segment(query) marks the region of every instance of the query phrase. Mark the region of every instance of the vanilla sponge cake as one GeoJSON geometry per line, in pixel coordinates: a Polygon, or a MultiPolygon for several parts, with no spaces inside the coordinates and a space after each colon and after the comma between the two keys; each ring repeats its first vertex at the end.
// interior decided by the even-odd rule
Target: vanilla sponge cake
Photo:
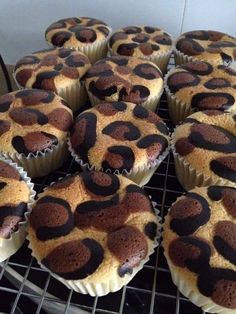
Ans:
{"type": "Polygon", "coordinates": [[[236,236],[236,189],[232,187],[218,186],[213,185],[208,187],[195,188],[179,198],[171,207],[169,213],[165,219],[163,237],[163,243],[164,251],[171,273],[173,281],[178,287],[182,293],[198,306],[202,307],[204,311],[212,313],[232,314],[236,312],[236,260],[235,256],[236,236]]]}
{"type": "Polygon", "coordinates": [[[62,180],[55,183],[45,190],[34,205],[29,221],[29,233],[28,237],[33,254],[39,263],[50,270],[53,276],[60,280],[69,287],[79,292],[94,295],[103,295],[119,289],[130,280],[143,265],[153,251],[158,227],[158,219],[154,213],[152,202],[142,189],[129,180],[121,176],[92,171],[66,177],[62,180]]]}

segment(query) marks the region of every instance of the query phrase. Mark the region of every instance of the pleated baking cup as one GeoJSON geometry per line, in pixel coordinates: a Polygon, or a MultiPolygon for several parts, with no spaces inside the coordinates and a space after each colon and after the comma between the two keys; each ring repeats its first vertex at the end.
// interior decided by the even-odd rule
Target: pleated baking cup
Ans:
{"type": "Polygon", "coordinates": [[[29,236],[27,238],[29,242],[28,246],[31,251],[31,255],[35,258],[42,269],[44,269],[50,273],[50,275],[65,285],[69,289],[73,289],[73,290],[82,294],[88,294],[92,296],[102,296],[106,295],[111,292],[115,292],[119,290],[124,286],[130,282],[133,278],[143,267],[149,260],[150,256],[154,253],[155,249],[159,244],[159,242],[161,235],[161,231],[162,227],[161,222],[160,213],[156,206],[158,205],[154,202],[152,202],[157,219],[157,232],[156,236],[153,241],[149,246],[148,252],[146,257],[142,260],[138,266],[133,268],[131,274],[129,273],[125,274],[124,277],[118,277],[118,274],[116,279],[111,279],[107,278],[107,280],[103,282],[91,282],[87,279],[73,280],[67,280],[54,273],[38,261],[37,257],[32,248],[29,236]]]}
{"type": "Polygon", "coordinates": [[[191,106],[191,104],[189,104],[177,98],[170,90],[167,81],[169,77],[175,70],[176,69],[172,69],[165,75],[164,80],[164,87],[166,94],[167,98],[169,115],[171,119],[176,125],[183,121],[184,119],[195,111],[191,106]]]}
{"type": "Polygon", "coordinates": [[[93,171],[93,170],[106,172],[107,173],[112,173],[117,175],[121,175],[126,177],[137,184],[142,187],[143,186],[147,184],[161,163],[167,156],[168,155],[170,150],[170,146],[168,146],[162,154],[155,160],[147,165],[140,166],[133,169],[129,171],[125,169],[121,171],[117,170],[113,171],[110,169],[104,170],[101,166],[100,168],[96,168],[96,167],[84,162],[78,155],[73,148],[71,144],[70,140],[68,140],[68,144],[69,152],[70,150],[72,156],[75,160],[81,167],[82,171],[93,171]]]}
{"type": "MultiPolygon", "coordinates": [[[[140,103],[140,105],[154,112],[156,112],[159,106],[160,99],[164,90],[164,86],[162,86],[158,94],[152,97],[148,97],[148,99],[144,102],[140,103]]],[[[100,99],[95,96],[90,92],[87,90],[88,95],[92,106],[95,106],[103,102],[106,102],[106,100],[102,99],[100,99]]],[[[114,102],[118,101],[118,99],[111,100],[108,101],[110,102],[114,102]]]]}
{"type": "Polygon", "coordinates": [[[27,156],[23,154],[16,153],[12,153],[0,152],[0,155],[15,162],[26,171],[31,178],[44,176],[57,169],[62,165],[68,156],[67,138],[64,141],[60,142],[56,145],[51,145],[53,146],[42,151],[39,151],[35,153],[31,153],[27,156]]]}
{"type": "MultiPolygon", "coordinates": [[[[200,172],[194,168],[192,166],[189,162],[187,162],[185,158],[179,155],[176,151],[173,136],[175,130],[172,134],[171,143],[171,149],[173,153],[174,158],[176,175],[180,183],[187,192],[197,186],[202,187],[200,186],[218,185],[227,186],[231,186],[236,187],[236,183],[235,183],[231,181],[213,176],[212,177],[200,172]]],[[[203,161],[198,161],[201,162],[205,162],[203,161]]]]}
{"type": "Polygon", "coordinates": [[[30,176],[29,178],[27,174],[22,167],[20,167],[15,163],[12,160],[4,158],[1,155],[0,159],[17,170],[19,173],[22,179],[27,185],[29,189],[30,193],[29,200],[27,206],[27,210],[24,214],[24,220],[18,223],[18,230],[14,232],[12,232],[11,237],[6,239],[2,238],[0,238],[0,262],[2,262],[8,258],[12,255],[21,247],[25,240],[27,228],[28,220],[28,216],[31,212],[34,199],[36,193],[34,190],[34,185],[31,181],[30,176]]]}

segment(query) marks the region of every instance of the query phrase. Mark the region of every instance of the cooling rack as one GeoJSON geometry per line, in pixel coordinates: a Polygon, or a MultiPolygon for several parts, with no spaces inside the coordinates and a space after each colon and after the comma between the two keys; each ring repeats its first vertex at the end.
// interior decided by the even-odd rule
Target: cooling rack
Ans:
{"type": "MultiPolygon", "coordinates": [[[[92,297],[88,295],[83,295],[68,289],[62,284],[51,276],[47,271],[40,268],[34,258],[32,258],[26,242],[18,252],[0,265],[0,313],[23,314],[34,313],[41,314],[46,313],[59,314],[63,313],[74,314],[98,313],[109,314],[205,314],[202,310],[194,305],[180,293],[172,282],[170,273],[163,254],[163,250],[160,245],[151,257],[149,261],[127,286],[115,293],[111,293],[103,297],[92,297]]],[[[177,179],[175,173],[173,157],[171,153],[162,163],[148,184],[145,189],[157,204],[161,214],[162,220],[171,204],[184,192],[177,179]]],[[[40,193],[44,187],[69,173],[73,173],[79,170],[78,165],[73,159],[69,159],[61,168],[52,174],[42,178],[33,180],[37,192],[40,193]]],[[[172,130],[173,126],[169,118],[168,113],[166,96],[164,94],[161,99],[160,106],[158,113],[172,130]]],[[[168,67],[173,67],[174,61],[172,57],[168,67]]]]}

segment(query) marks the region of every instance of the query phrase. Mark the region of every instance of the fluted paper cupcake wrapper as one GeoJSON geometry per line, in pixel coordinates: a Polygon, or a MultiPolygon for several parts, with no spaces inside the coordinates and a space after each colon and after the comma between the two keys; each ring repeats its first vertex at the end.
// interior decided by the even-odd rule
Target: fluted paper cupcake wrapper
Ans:
{"type": "Polygon", "coordinates": [[[56,169],[60,167],[64,162],[68,156],[67,138],[62,142],[60,142],[56,145],[51,145],[53,146],[42,151],[39,151],[35,153],[31,153],[27,156],[23,154],[15,153],[0,152],[0,156],[13,160],[15,162],[27,172],[31,178],[44,176],[56,169]]]}
{"type": "Polygon", "coordinates": [[[167,156],[168,155],[170,150],[170,146],[168,146],[162,154],[155,160],[147,165],[140,166],[133,169],[129,171],[125,169],[121,171],[117,170],[113,171],[110,169],[104,170],[103,167],[96,168],[95,166],[91,166],[89,163],[85,163],[78,155],[73,148],[71,144],[70,139],[68,139],[68,144],[69,152],[70,150],[72,156],[75,160],[81,167],[83,171],[89,170],[90,171],[94,170],[98,171],[102,171],[108,173],[112,173],[118,175],[122,175],[126,177],[134,182],[140,186],[143,186],[147,184],[161,163],[167,156]]]}
{"type": "Polygon", "coordinates": [[[173,135],[174,137],[175,129],[172,134],[171,141],[171,149],[173,153],[174,158],[176,175],[180,183],[184,188],[187,191],[192,189],[197,186],[207,186],[214,185],[231,186],[236,187],[236,184],[228,180],[223,179],[221,178],[217,178],[213,176],[212,177],[198,171],[192,167],[190,163],[189,163],[181,156],[176,152],[174,140],[173,135]]]}
{"type": "Polygon", "coordinates": [[[30,193],[29,200],[27,206],[27,210],[24,214],[24,220],[18,223],[18,230],[14,232],[13,231],[9,239],[0,238],[0,262],[2,262],[8,258],[16,252],[21,246],[24,242],[25,240],[28,222],[28,216],[31,212],[34,199],[36,193],[33,188],[34,188],[34,184],[31,181],[27,174],[22,167],[20,167],[15,163],[12,160],[4,158],[1,155],[0,159],[17,170],[19,173],[22,179],[27,185],[29,189],[30,193]]]}
{"type": "Polygon", "coordinates": [[[167,83],[168,77],[174,72],[176,68],[172,69],[165,75],[164,80],[164,86],[167,98],[168,105],[168,109],[171,120],[176,124],[177,124],[184,120],[184,119],[195,111],[191,106],[191,104],[188,104],[182,100],[179,99],[171,92],[167,83]]]}
{"type": "MultiPolygon", "coordinates": [[[[152,245],[149,245],[149,249],[146,258],[142,260],[138,266],[133,268],[132,274],[126,274],[122,278],[117,275],[117,278],[112,280],[108,278],[108,280],[103,282],[96,283],[88,282],[83,282],[86,281],[82,279],[80,280],[67,280],[54,273],[37,260],[37,256],[34,253],[32,248],[29,237],[26,238],[29,240],[29,247],[31,251],[31,255],[36,259],[41,268],[47,270],[50,274],[52,276],[70,289],[72,289],[77,292],[84,294],[88,294],[92,296],[103,296],[111,292],[115,292],[121,289],[124,285],[128,284],[137,273],[143,268],[144,264],[148,262],[150,257],[154,252],[155,248],[159,245],[159,241],[161,236],[161,232],[162,226],[160,222],[161,221],[160,212],[157,208],[157,204],[154,202],[152,202],[153,206],[157,219],[157,232],[156,236],[153,241],[152,245]]],[[[45,190],[49,187],[46,187],[43,192],[38,195],[40,196],[45,190]]],[[[56,182],[51,182],[50,186],[54,184],[56,182]]],[[[65,177],[63,177],[58,180],[59,181],[65,177]]],[[[69,176],[70,174],[65,175],[69,176]]],[[[148,197],[151,199],[151,196],[148,197]]]]}

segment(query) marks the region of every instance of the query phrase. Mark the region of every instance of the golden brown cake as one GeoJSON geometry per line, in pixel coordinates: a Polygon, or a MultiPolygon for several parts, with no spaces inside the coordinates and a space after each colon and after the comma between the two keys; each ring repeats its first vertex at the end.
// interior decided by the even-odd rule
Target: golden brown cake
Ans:
{"type": "Polygon", "coordinates": [[[14,77],[20,88],[33,88],[53,91],[66,100],[71,109],[75,111],[82,105],[83,105],[86,99],[86,94],[83,81],[81,81],[91,65],[88,58],[81,52],[64,48],[53,48],[36,52],[23,57],[16,64],[14,70],[14,77]]]}
{"type": "Polygon", "coordinates": [[[111,28],[107,26],[107,24],[102,21],[93,18],[85,17],[73,17],[59,20],[50,25],[46,30],[45,35],[47,42],[54,46],[59,47],[71,48],[79,50],[86,54],[92,63],[106,56],[107,52],[107,41],[111,32],[111,28]]]}
{"type": "Polygon", "coordinates": [[[13,162],[0,157],[0,262],[5,260],[17,251],[25,240],[26,230],[26,215],[30,211],[35,193],[33,189],[33,185],[25,172],[13,162]]]}
{"type": "Polygon", "coordinates": [[[184,33],[180,37],[176,39],[175,46],[176,47],[175,56],[176,64],[181,64],[192,61],[206,61],[215,65],[228,65],[236,60],[236,39],[229,35],[225,34],[221,32],[209,30],[197,30],[184,33]]]}
{"type": "Polygon", "coordinates": [[[103,103],[81,113],[76,119],[71,132],[70,143],[70,149],[76,161],[80,163],[82,166],[86,164],[91,168],[98,170],[108,171],[122,173],[135,182],[140,185],[145,185],[149,180],[161,162],[169,152],[169,132],[167,127],[160,117],[151,111],[141,106],[130,103],[120,102],[103,103]]]}
{"type": "Polygon", "coordinates": [[[236,314],[236,257],[235,253],[236,239],[236,188],[221,186],[211,186],[207,187],[196,188],[190,191],[185,195],[177,199],[170,209],[169,213],[165,219],[163,237],[163,243],[164,251],[171,273],[173,281],[177,286],[183,295],[187,297],[195,304],[200,307],[205,311],[211,313],[232,314],[236,314]]]}
{"type": "Polygon", "coordinates": [[[142,267],[157,246],[157,236],[159,232],[159,218],[155,215],[152,203],[145,191],[124,177],[92,171],[66,177],[62,180],[52,185],[42,193],[34,206],[29,221],[29,233],[28,237],[32,254],[42,266],[50,270],[52,275],[69,287],[80,293],[88,293],[93,296],[98,296],[119,290],[123,285],[127,284],[142,267]]]}
{"type": "Polygon", "coordinates": [[[68,132],[73,120],[72,112],[65,104],[64,100],[52,92],[34,89],[25,89],[0,96],[0,153],[14,160],[26,170],[31,177],[42,176],[59,167],[63,162],[67,154],[67,140],[68,132]]]}
{"type": "Polygon", "coordinates": [[[197,112],[191,115],[180,125],[176,128],[172,136],[172,143],[177,177],[185,189],[188,190],[196,186],[211,185],[227,185],[236,187],[236,129],[235,125],[236,121],[236,115],[228,113],[224,113],[218,110],[206,110],[208,111],[197,112]]]}
{"type": "Polygon", "coordinates": [[[170,35],[164,31],[156,27],[144,26],[129,26],[120,29],[113,34],[110,39],[108,45],[111,55],[117,55],[133,57],[138,57],[144,59],[149,60],[155,63],[160,69],[164,73],[168,64],[169,58],[171,54],[172,50],[172,40],[170,35]]]}
{"type": "Polygon", "coordinates": [[[197,61],[193,62],[190,62],[175,68],[169,71],[165,78],[165,89],[167,94],[169,113],[172,120],[177,124],[184,119],[195,110],[200,110],[215,109],[230,112],[236,112],[236,71],[235,71],[228,67],[223,65],[213,66],[208,62],[197,61]]]}
{"type": "Polygon", "coordinates": [[[108,57],[96,62],[88,72],[85,79],[86,87],[92,105],[96,105],[104,101],[108,102],[123,101],[134,102],[132,103],[140,104],[148,109],[155,111],[163,90],[163,80],[161,72],[157,66],[154,63],[137,58],[130,58],[123,56],[111,56],[113,57],[108,57]]]}

